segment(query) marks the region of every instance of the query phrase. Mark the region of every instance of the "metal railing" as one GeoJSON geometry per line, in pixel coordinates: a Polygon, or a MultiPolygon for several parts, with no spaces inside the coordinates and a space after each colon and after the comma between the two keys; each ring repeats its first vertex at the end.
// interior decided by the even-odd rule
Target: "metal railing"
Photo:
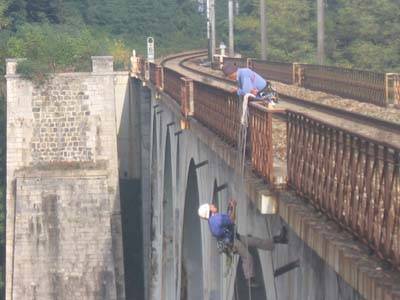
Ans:
{"type": "Polygon", "coordinates": [[[358,70],[326,66],[301,64],[301,68],[303,69],[303,77],[301,86],[309,89],[322,91],[362,101],[371,103],[382,106],[386,106],[385,87],[385,74],[376,72],[358,70]]]}
{"type": "Polygon", "coordinates": [[[288,111],[288,154],[287,158],[288,172],[288,183],[297,193],[310,201],[313,205],[364,241],[382,257],[390,261],[398,268],[400,267],[400,179],[399,171],[400,165],[400,149],[356,134],[325,123],[300,113],[288,111]]]}
{"type": "Polygon", "coordinates": [[[288,84],[293,84],[293,63],[287,63],[273,62],[251,59],[251,65],[253,70],[261,75],[265,78],[269,80],[279,81],[288,84]]]}
{"type": "Polygon", "coordinates": [[[194,117],[213,131],[229,144],[236,146],[240,127],[240,106],[236,94],[232,93],[198,82],[194,82],[193,93],[194,91],[194,117]]]}

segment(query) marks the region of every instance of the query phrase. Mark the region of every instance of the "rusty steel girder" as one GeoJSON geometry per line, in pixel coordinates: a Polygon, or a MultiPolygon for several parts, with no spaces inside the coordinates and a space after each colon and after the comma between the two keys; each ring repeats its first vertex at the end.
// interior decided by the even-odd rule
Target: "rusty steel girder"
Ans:
{"type": "Polygon", "coordinates": [[[327,124],[300,113],[288,111],[288,132],[287,153],[288,183],[298,194],[307,199],[318,209],[322,211],[371,247],[380,257],[389,261],[400,269],[400,149],[327,124]]]}

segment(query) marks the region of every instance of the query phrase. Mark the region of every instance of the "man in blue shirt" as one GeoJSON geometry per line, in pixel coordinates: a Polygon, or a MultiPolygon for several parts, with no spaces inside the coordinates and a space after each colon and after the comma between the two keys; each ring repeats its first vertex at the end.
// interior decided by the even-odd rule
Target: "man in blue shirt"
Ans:
{"type": "Polygon", "coordinates": [[[204,204],[199,207],[198,214],[202,219],[208,220],[210,230],[212,234],[218,241],[228,245],[236,252],[239,254],[242,260],[243,269],[245,277],[252,286],[257,285],[254,281],[255,274],[253,258],[249,252],[247,247],[256,247],[256,248],[270,251],[274,249],[274,243],[280,243],[287,244],[288,241],[286,235],[286,229],[284,226],[279,236],[273,236],[273,240],[266,240],[254,237],[240,235],[235,232],[234,226],[235,210],[236,202],[230,201],[228,208],[228,214],[220,213],[215,205],[211,204],[204,204]]]}
{"type": "MultiPolygon", "coordinates": [[[[248,68],[237,68],[237,66],[233,64],[226,64],[222,69],[225,76],[232,80],[237,81],[238,86],[235,90],[239,96],[244,96],[249,93],[253,95],[257,99],[263,99],[267,91],[271,84],[261,76],[252,70],[248,68]]],[[[272,101],[269,101],[273,104],[276,104],[272,101]]]]}

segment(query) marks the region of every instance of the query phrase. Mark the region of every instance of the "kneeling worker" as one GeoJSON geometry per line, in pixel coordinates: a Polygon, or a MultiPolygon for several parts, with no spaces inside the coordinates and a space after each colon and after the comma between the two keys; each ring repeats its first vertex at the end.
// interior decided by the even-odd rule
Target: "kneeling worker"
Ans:
{"type": "Polygon", "coordinates": [[[273,105],[277,102],[276,91],[272,87],[271,83],[260,75],[252,70],[248,68],[239,68],[233,64],[227,64],[223,66],[222,70],[225,76],[230,79],[236,81],[238,86],[234,88],[232,92],[236,92],[239,96],[244,96],[249,93],[253,95],[255,99],[260,100],[266,100],[273,105]],[[273,92],[273,94],[270,93],[273,92]]]}
{"type": "Polygon", "coordinates": [[[235,233],[234,225],[236,202],[232,201],[229,204],[227,214],[219,213],[216,206],[212,204],[204,204],[199,207],[198,214],[202,219],[208,220],[210,231],[220,244],[221,243],[239,254],[242,260],[242,264],[245,278],[249,282],[251,286],[257,286],[255,279],[255,274],[253,258],[249,252],[247,247],[253,247],[264,250],[273,250],[276,243],[287,244],[288,242],[286,234],[287,232],[284,226],[279,236],[273,236],[273,240],[266,240],[249,236],[245,236],[235,233]]]}

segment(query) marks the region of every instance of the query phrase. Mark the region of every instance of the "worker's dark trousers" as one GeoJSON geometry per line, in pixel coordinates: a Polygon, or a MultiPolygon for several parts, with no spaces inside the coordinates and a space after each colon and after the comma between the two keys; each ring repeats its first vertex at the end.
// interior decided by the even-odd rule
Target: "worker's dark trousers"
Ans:
{"type": "Polygon", "coordinates": [[[240,240],[235,238],[234,243],[234,247],[236,251],[240,256],[242,260],[242,264],[245,278],[248,280],[255,276],[253,257],[251,255],[248,250],[248,247],[253,247],[264,250],[268,250],[270,251],[274,249],[274,244],[273,240],[266,240],[258,238],[247,236],[240,236],[240,240]]]}

